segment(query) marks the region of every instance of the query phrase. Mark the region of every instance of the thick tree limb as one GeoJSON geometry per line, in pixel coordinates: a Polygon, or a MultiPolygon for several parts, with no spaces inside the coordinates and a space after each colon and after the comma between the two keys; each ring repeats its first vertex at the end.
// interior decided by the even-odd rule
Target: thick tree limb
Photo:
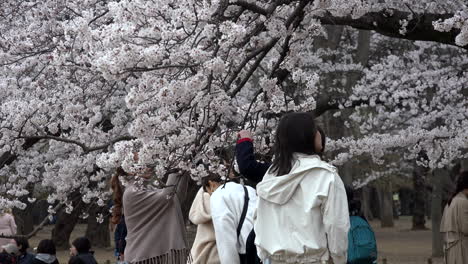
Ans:
{"type": "MultiPolygon", "coordinates": [[[[382,11],[368,13],[361,17],[354,19],[349,16],[345,17],[334,17],[329,13],[321,17],[316,17],[321,23],[329,25],[344,25],[363,30],[372,30],[380,34],[394,38],[425,41],[432,41],[461,47],[455,44],[455,38],[461,31],[457,29],[453,29],[448,32],[442,32],[434,30],[433,22],[450,18],[455,14],[414,13],[406,12],[393,9],[387,9],[382,11]],[[413,19],[408,22],[406,34],[402,35],[400,32],[401,26],[400,21],[404,19],[408,20],[409,15],[413,15],[413,19]]],[[[468,49],[468,45],[460,48],[468,49]]]]}
{"type": "MultiPolygon", "coordinates": [[[[15,153],[9,152],[4,152],[0,157],[0,169],[7,165],[11,164],[15,159],[16,161],[17,156],[15,153]]],[[[33,145],[39,141],[38,139],[27,139],[23,145],[22,146],[23,149],[26,150],[33,146],[33,145]]]]}
{"type": "MultiPolygon", "coordinates": [[[[341,17],[334,17],[328,11],[324,16],[316,17],[322,24],[329,25],[338,25],[349,26],[357,29],[366,30],[372,30],[380,34],[394,38],[425,41],[432,41],[461,47],[455,44],[455,37],[460,33],[460,29],[453,29],[448,32],[441,32],[434,29],[433,22],[450,18],[455,14],[418,13],[412,12],[407,12],[395,9],[386,9],[381,11],[368,13],[354,20],[351,16],[341,17]],[[400,34],[401,24],[399,23],[403,20],[407,20],[411,14],[413,18],[408,22],[406,35],[400,34]]],[[[243,0],[238,0],[230,4],[241,7],[252,12],[266,16],[270,14],[268,10],[259,6],[254,3],[243,0]]],[[[467,45],[460,48],[468,49],[467,45]]]]}
{"type": "MultiPolygon", "coordinates": [[[[33,231],[28,234],[24,235],[6,235],[0,234],[0,238],[14,239],[15,238],[24,238],[28,239],[34,236],[40,231],[42,230],[47,223],[49,223],[49,218],[51,215],[52,214],[48,214],[39,225],[35,227],[33,231]]],[[[63,205],[64,204],[59,204],[55,206],[54,211],[58,211],[63,205]]]]}
{"type": "Polygon", "coordinates": [[[121,141],[126,141],[135,139],[135,137],[127,136],[123,136],[116,138],[105,144],[92,147],[88,146],[87,146],[83,143],[76,140],[60,137],[48,135],[45,135],[41,136],[21,136],[20,138],[30,139],[34,139],[38,140],[45,139],[54,140],[67,143],[78,145],[82,149],[84,153],[89,153],[95,151],[104,149],[110,146],[111,145],[121,141]]]}

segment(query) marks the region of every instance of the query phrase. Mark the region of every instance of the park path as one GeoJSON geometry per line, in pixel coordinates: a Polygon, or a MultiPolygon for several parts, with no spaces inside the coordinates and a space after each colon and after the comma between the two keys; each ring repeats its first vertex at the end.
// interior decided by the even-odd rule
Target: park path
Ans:
{"type": "MultiPolygon", "coordinates": [[[[402,217],[394,222],[397,224],[392,228],[381,228],[379,220],[370,222],[376,234],[377,241],[379,252],[379,264],[383,264],[385,258],[387,264],[427,264],[430,257],[431,259],[431,230],[417,231],[411,231],[411,217],[402,217]]],[[[114,263],[113,248],[107,249],[98,249],[95,253],[98,263],[106,263],[106,259],[114,263]]],[[[38,243],[41,239],[50,238],[52,226],[48,226],[30,241],[32,247],[36,247],[38,243]]],[[[78,225],[72,235],[72,240],[77,237],[85,234],[86,225],[78,225]]],[[[60,263],[68,263],[69,251],[58,251],[57,253],[60,263]]],[[[189,240],[193,241],[194,235],[196,230],[195,226],[188,226],[188,232],[189,240]]],[[[443,264],[443,260],[440,258],[431,260],[433,264],[443,264]]],[[[430,228],[430,221],[428,221],[427,227],[430,228]]]]}
{"type": "MultiPolygon", "coordinates": [[[[375,232],[378,246],[379,258],[379,264],[385,262],[382,260],[386,259],[386,264],[426,264],[431,257],[432,249],[431,230],[415,231],[411,230],[411,217],[401,217],[400,219],[395,221],[395,227],[391,228],[380,228],[380,221],[372,221],[371,224],[375,232]]],[[[443,258],[432,258],[432,264],[443,264],[443,258]]],[[[430,221],[427,221],[426,227],[431,228],[430,221]]]]}

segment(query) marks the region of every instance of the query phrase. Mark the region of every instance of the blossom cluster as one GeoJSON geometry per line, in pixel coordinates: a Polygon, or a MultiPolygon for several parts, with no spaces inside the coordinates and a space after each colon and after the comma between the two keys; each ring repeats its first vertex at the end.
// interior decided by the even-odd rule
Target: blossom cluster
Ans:
{"type": "Polygon", "coordinates": [[[410,6],[416,12],[448,10],[456,14],[453,19],[435,24],[435,29],[461,28],[456,44],[462,45],[466,36],[462,6],[432,1],[350,1],[338,0],[296,1],[218,1],[69,0],[22,1],[4,0],[0,5],[0,191],[0,207],[24,207],[41,194],[46,194],[49,204],[62,203],[67,212],[74,210],[70,194],[79,192],[83,202],[104,206],[110,196],[108,181],[117,166],[135,174],[143,167],[151,167],[158,182],[174,171],[188,172],[196,183],[210,171],[226,177],[230,169],[237,130],[253,129],[260,154],[270,154],[274,130],[281,115],[289,111],[351,111],[342,127],[333,130],[357,129],[352,136],[331,138],[326,149],[337,154],[333,162],[342,164],[362,155],[370,155],[377,164],[389,153],[401,151],[405,159],[416,159],[422,151],[428,159],[418,161],[424,166],[441,167],[466,156],[467,132],[466,74],[463,70],[468,58],[456,48],[442,45],[395,40],[372,35],[367,44],[367,62],[354,54],[362,39],[357,31],[335,27],[331,29],[320,22],[323,15],[355,18],[387,8],[406,10],[410,6]],[[386,52],[396,47],[400,50],[386,52]]]}

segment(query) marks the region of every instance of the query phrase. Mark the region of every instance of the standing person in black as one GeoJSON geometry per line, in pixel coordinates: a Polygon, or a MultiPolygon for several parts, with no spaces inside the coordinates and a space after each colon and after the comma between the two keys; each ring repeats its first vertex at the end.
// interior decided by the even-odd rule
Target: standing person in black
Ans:
{"type": "Polygon", "coordinates": [[[38,246],[37,249],[37,253],[35,257],[32,261],[31,263],[34,264],[59,264],[59,263],[56,257],[56,249],[55,245],[53,241],[49,239],[45,239],[41,241],[40,241],[38,246]]]}
{"type": "Polygon", "coordinates": [[[84,237],[81,237],[76,239],[72,242],[72,246],[70,250],[71,257],[68,263],[71,264],[97,264],[92,251],[90,251],[91,247],[91,244],[88,238],[84,237]]]}
{"type": "Polygon", "coordinates": [[[123,262],[124,260],[124,254],[126,245],[126,241],[125,239],[127,235],[127,230],[124,216],[122,215],[119,222],[117,223],[114,234],[115,247],[115,251],[117,258],[118,262],[123,262]]]}
{"type": "MultiPolygon", "coordinates": [[[[250,131],[243,130],[238,133],[238,140],[236,146],[236,158],[240,173],[249,180],[253,181],[254,183],[258,183],[261,181],[271,165],[271,162],[259,162],[255,159],[253,141],[253,137],[250,131]]],[[[255,233],[253,229],[246,240],[246,253],[245,258],[247,264],[260,264],[261,262],[257,255],[257,250],[255,244],[255,233]]],[[[323,155],[326,139],[324,131],[320,127],[316,127],[321,137],[321,152],[323,155]]]]}

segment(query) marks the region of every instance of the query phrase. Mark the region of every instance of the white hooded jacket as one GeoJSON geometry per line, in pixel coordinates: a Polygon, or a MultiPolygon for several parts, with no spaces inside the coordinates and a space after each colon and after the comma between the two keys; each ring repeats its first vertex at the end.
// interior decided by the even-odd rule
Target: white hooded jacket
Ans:
{"type": "Polygon", "coordinates": [[[258,254],[261,259],[270,259],[276,262],[299,263],[319,263],[328,261],[331,256],[335,264],[345,264],[347,253],[347,236],[349,228],[349,217],[347,199],[344,185],[337,172],[336,168],[323,161],[316,155],[295,154],[294,164],[290,173],[282,176],[277,176],[268,171],[261,182],[257,185],[258,202],[257,207],[257,217],[254,224],[258,254]]]}
{"type": "Polygon", "coordinates": [[[237,230],[244,205],[245,192],[243,185],[232,182],[229,182],[217,188],[212,194],[210,200],[212,219],[215,231],[216,243],[221,264],[240,264],[240,259],[239,254],[245,254],[246,250],[246,241],[248,236],[252,230],[253,224],[253,217],[257,201],[257,197],[254,189],[248,186],[245,186],[248,192],[249,198],[247,212],[238,238],[237,234],[237,230]]]}

